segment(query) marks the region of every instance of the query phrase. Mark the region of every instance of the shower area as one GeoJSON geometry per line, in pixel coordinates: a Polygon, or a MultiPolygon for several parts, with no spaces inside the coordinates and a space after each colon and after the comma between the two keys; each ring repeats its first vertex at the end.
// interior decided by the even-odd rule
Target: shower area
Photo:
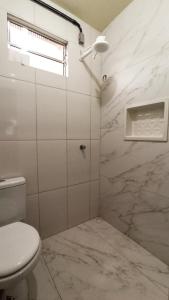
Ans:
{"type": "Polygon", "coordinates": [[[101,33],[81,20],[66,12],[61,13],[59,7],[50,1],[31,0],[17,1],[17,5],[12,2],[0,0],[0,23],[2,30],[0,38],[0,48],[2,55],[0,59],[0,89],[2,98],[0,105],[0,179],[21,176],[26,177],[27,189],[27,212],[26,221],[38,230],[42,239],[42,251],[41,258],[22,291],[19,286],[8,291],[9,300],[144,300],[169,300],[169,184],[168,115],[169,85],[169,73],[168,54],[169,50],[168,15],[169,5],[168,0],[135,0],[101,33]],[[63,69],[60,75],[29,65],[29,58],[24,54],[18,61],[7,45],[8,37],[7,30],[9,21],[14,22],[16,18],[24,20],[23,26],[35,29],[39,28],[41,33],[50,33],[51,40],[54,36],[61,37],[58,44],[64,48],[63,69]]]}
{"type": "MultiPolygon", "coordinates": [[[[161,39],[156,49],[151,46],[155,24],[165,15],[165,11],[168,6],[167,1],[157,1],[153,9],[149,9],[152,3],[134,1],[102,34],[103,36],[97,38],[94,44],[81,52],[80,62],[84,65],[90,56],[94,62],[98,59],[97,52],[103,52],[100,58],[102,67],[97,87],[101,93],[100,108],[101,112],[99,192],[96,214],[90,220],[44,240],[42,257],[58,299],[98,300],[151,299],[169,299],[169,260],[168,251],[169,247],[168,230],[169,221],[168,174],[168,85],[168,69],[164,66],[165,54],[160,51],[164,41],[161,39]],[[148,13],[138,17],[137,12],[140,6],[148,13]],[[102,48],[97,48],[98,44],[102,48]]],[[[159,24],[155,31],[162,32],[159,24]]]]}

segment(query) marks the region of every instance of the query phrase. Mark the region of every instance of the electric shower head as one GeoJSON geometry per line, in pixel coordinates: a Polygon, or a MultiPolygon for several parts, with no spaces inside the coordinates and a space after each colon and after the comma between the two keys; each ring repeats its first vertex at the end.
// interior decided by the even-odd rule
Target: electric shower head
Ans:
{"type": "Polygon", "coordinates": [[[81,55],[80,60],[81,61],[83,61],[85,57],[86,57],[94,51],[97,53],[102,53],[106,52],[109,48],[109,44],[106,40],[106,37],[104,36],[98,36],[96,39],[95,43],[91,46],[81,55]]]}
{"type": "Polygon", "coordinates": [[[99,53],[103,53],[107,51],[109,48],[109,44],[106,40],[106,37],[104,36],[98,36],[94,44],[93,45],[94,50],[99,53]]]}

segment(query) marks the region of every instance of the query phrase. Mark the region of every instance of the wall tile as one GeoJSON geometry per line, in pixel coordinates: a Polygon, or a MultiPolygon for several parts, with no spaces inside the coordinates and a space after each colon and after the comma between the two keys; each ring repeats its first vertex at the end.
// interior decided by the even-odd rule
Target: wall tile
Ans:
{"type": "Polygon", "coordinates": [[[0,58],[1,67],[0,71],[0,75],[13,79],[17,79],[26,81],[34,83],[35,81],[35,69],[31,67],[23,65],[22,65],[18,62],[10,61],[8,57],[8,55],[6,58],[7,60],[4,60],[0,58]]]}
{"type": "Polygon", "coordinates": [[[90,208],[90,218],[95,218],[99,216],[99,181],[95,181],[91,182],[91,191],[90,208]]]}
{"type": "Polygon", "coordinates": [[[8,32],[7,28],[8,24],[7,17],[7,11],[5,9],[1,8],[0,9],[0,25],[1,29],[0,42],[0,48],[1,54],[0,59],[1,67],[0,74],[4,72],[5,72],[5,65],[7,64],[8,58],[8,32]]]}
{"type": "Polygon", "coordinates": [[[81,184],[76,186],[70,187],[68,189],[68,213],[69,223],[69,227],[75,226],[88,220],[89,219],[89,215],[90,195],[90,184],[88,183],[84,183],[86,184],[81,184]]]}
{"type": "Polygon", "coordinates": [[[39,204],[38,195],[30,195],[32,196],[27,196],[26,209],[26,222],[37,229],[39,232],[39,204]]]}
{"type": "MultiPolygon", "coordinates": [[[[97,97],[101,98],[101,88],[102,80],[101,76],[102,60],[102,55],[98,54],[97,55],[94,60],[93,58],[92,60],[91,82],[91,95],[97,97]]],[[[101,33],[93,28],[91,30],[91,45],[101,33]]]]}
{"type": "Polygon", "coordinates": [[[103,84],[102,80],[101,71],[101,55],[97,54],[97,55],[95,59],[96,60],[92,60],[92,64],[91,79],[91,95],[95,97],[100,98],[101,96],[102,84],[103,84]]]}
{"type": "MultiPolygon", "coordinates": [[[[99,31],[92,27],[91,27],[90,31],[91,30],[90,34],[90,38],[91,38],[90,44],[95,42],[96,38],[103,33],[99,31]]],[[[101,64],[100,67],[102,67],[101,64]]]]}
{"type": "Polygon", "coordinates": [[[95,188],[90,185],[92,167],[92,178],[96,178],[97,169],[96,158],[91,167],[91,134],[93,139],[99,139],[98,106],[91,103],[91,94],[98,97],[96,76],[98,80],[99,65],[99,57],[94,61],[90,55],[83,63],[78,60],[82,52],[93,43],[97,34],[89,25],[61,8],[49,0],[45,1],[74,18],[81,24],[85,37],[85,43],[84,48],[78,44],[78,29],[61,18],[56,16],[45,9],[27,0],[0,0],[0,25],[1,29],[0,42],[0,93],[0,129],[0,177],[8,177],[25,176],[27,181],[27,222],[41,231],[43,238],[67,228],[68,221],[67,202],[67,185],[81,184],[69,188],[69,226],[73,226],[89,219],[91,212],[95,217],[97,193],[95,188]],[[68,77],[64,77],[45,71],[22,65],[18,62],[12,61],[8,51],[7,12],[17,16],[39,27],[52,34],[68,41],[68,77]],[[86,144],[87,148],[83,154],[79,149],[80,144],[86,144]]]}
{"type": "Polygon", "coordinates": [[[85,60],[85,64],[84,62],[80,62],[79,57],[80,59],[81,53],[85,50],[80,48],[77,44],[70,42],[68,45],[68,59],[69,73],[67,82],[67,86],[68,90],[83,93],[89,95],[90,95],[91,91],[91,68],[90,70],[91,62],[91,57],[89,57],[85,60]]]}
{"type": "Polygon", "coordinates": [[[53,88],[41,86],[37,86],[37,135],[38,139],[65,139],[66,137],[66,95],[65,91],[60,90],[53,88]]]}
{"type": "Polygon", "coordinates": [[[14,177],[23,176],[26,178],[27,184],[27,193],[30,194],[36,194],[38,189],[37,186],[37,171],[36,148],[36,143],[31,141],[6,141],[2,142],[1,140],[0,145],[0,177],[3,178],[10,178],[14,177]]]}
{"type": "Polygon", "coordinates": [[[57,37],[59,37],[63,39],[65,39],[67,38],[66,27],[66,23],[64,19],[60,17],[46,9],[37,4],[35,4],[35,25],[49,32],[57,37]]]}
{"type": "Polygon", "coordinates": [[[90,139],[90,97],[85,95],[74,93],[69,92],[68,95],[68,121],[67,125],[68,137],[70,139],[90,139]]]}
{"type": "MultiPolygon", "coordinates": [[[[76,16],[71,13],[63,8],[52,1],[46,0],[45,2],[59,10],[66,14],[77,21],[78,22],[79,22],[83,30],[83,32],[85,36],[85,47],[88,47],[90,44],[91,46],[91,33],[93,30],[93,28],[83,21],[76,16]]],[[[52,28],[52,32],[60,36],[60,34],[62,34],[61,37],[65,36],[66,40],[71,41],[78,44],[78,36],[79,32],[77,27],[70,23],[66,21],[65,20],[64,25],[64,31],[60,31],[63,30],[63,29],[58,29],[52,28]]],[[[47,23],[46,27],[48,28],[49,25],[47,23]]],[[[56,23],[58,24],[62,25],[60,23],[56,23]]]]}
{"type": "Polygon", "coordinates": [[[152,1],[144,1],[133,1],[130,6],[111,23],[106,30],[106,34],[111,46],[108,52],[103,57],[103,74],[106,73],[112,77],[110,84],[106,85],[102,95],[102,135],[101,142],[102,146],[101,155],[101,216],[121,231],[125,233],[168,264],[169,262],[167,251],[169,244],[169,240],[167,237],[169,216],[168,215],[168,181],[169,175],[168,163],[169,159],[168,150],[168,143],[124,141],[124,109],[127,104],[137,104],[155,99],[160,99],[169,94],[169,86],[168,57],[167,51],[162,51],[168,41],[168,31],[163,28],[167,28],[169,3],[166,1],[162,2],[158,1],[152,6],[152,1]],[[140,10],[146,13],[137,15],[140,10]]]}
{"type": "MultiPolygon", "coordinates": [[[[18,79],[27,81],[31,82],[35,82],[35,69],[31,67],[29,67],[22,65],[18,62],[13,62],[15,61],[10,60],[8,45],[8,40],[7,21],[7,11],[3,9],[0,9],[0,25],[1,29],[0,42],[0,49],[1,53],[0,62],[1,67],[0,70],[0,75],[14,79],[18,79]]],[[[9,2],[12,3],[14,2],[9,2]]]]}
{"type": "Polygon", "coordinates": [[[55,189],[57,188],[66,186],[66,141],[39,141],[38,144],[38,164],[39,184],[39,188],[40,192],[55,189]]]}
{"type": "Polygon", "coordinates": [[[17,80],[13,80],[1,77],[0,78],[0,92],[1,96],[0,107],[0,140],[32,140],[36,138],[36,130],[35,107],[36,109],[35,102],[35,89],[34,85],[29,83],[23,82],[17,80]]]}
{"type": "Polygon", "coordinates": [[[94,139],[99,139],[100,137],[100,124],[101,108],[101,100],[99,98],[93,97],[91,99],[91,138],[94,139]]]}
{"type": "MultiPolygon", "coordinates": [[[[72,14],[70,14],[67,10],[66,14],[70,15],[72,18],[76,19],[77,22],[79,22],[82,28],[84,35],[84,46],[78,48],[82,51],[85,51],[83,50],[91,45],[91,34],[92,28],[86,23],[80,19],[76,16],[72,14]]],[[[69,42],[73,42],[78,45],[78,41],[79,31],[77,27],[72,25],[68,22],[66,22],[66,26],[67,38],[69,42]]]]}
{"type": "Polygon", "coordinates": [[[100,150],[100,141],[98,140],[91,140],[91,179],[94,180],[98,179],[99,177],[99,166],[100,150]]]}
{"type": "Polygon", "coordinates": [[[162,258],[163,261],[168,264],[168,259],[167,250],[169,246],[168,239],[168,233],[169,215],[168,211],[169,199],[168,197],[164,197],[156,193],[154,193],[144,190],[144,188],[137,187],[133,188],[132,182],[126,182],[126,186],[124,188],[121,184],[121,190],[117,190],[117,186],[120,187],[120,183],[116,181],[116,186],[114,181],[114,187],[112,186],[111,181],[109,183],[111,187],[107,193],[102,197],[101,202],[101,214],[107,222],[111,223],[115,227],[123,233],[127,233],[128,236],[133,239],[144,247],[158,257],[162,258]],[[117,191],[115,193],[115,186],[117,191]]]}
{"type": "Polygon", "coordinates": [[[5,9],[10,13],[27,21],[33,23],[34,21],[34,6],[33,2],[25,0],[17,0],[13,1],[9,0],[1,0],[0,4],[0,8],[1,7],[5,9]]]}
{"type": "Polygon", "coordinates": [[[90,179],[90,141],[84,140],[74,141],[76,140],[70,141],[69,139],[68,144],[68,185],[71,185],[87,181],[91,180],[90,179]],[[86,145],[86,150],[83,151],[79,148],[81,144],[86,145]]]}
{"type": "Polygon", "coordinates": [[[60,76],[54,73],[36,69],[36,82],[37,84],[41,84],[47,86],[63,89],[66,89],[66,77],[62,76],[60,76]]]}
{"type": "Polygon", "coordinates": [[[60,189],[56,190],[42,193],[41,192],[39,196],[40,204],[40,228],[42,237],[44,238],[57,233],[66,229],[67,227],[67,196],[66,189],[60,189]]]}

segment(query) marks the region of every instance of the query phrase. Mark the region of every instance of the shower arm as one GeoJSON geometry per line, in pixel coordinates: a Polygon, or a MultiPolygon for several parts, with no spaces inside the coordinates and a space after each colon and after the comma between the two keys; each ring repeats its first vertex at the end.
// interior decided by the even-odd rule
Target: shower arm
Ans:
{"type": "Polygon", "coordinates": [[[81,55],[80,59],[81,63],[86,57],[90,55],[93,51],[94,50],[93,45],[91,46],[90,47],[85,50],[87,51],[83,51],[85,52],[81,55]]]}

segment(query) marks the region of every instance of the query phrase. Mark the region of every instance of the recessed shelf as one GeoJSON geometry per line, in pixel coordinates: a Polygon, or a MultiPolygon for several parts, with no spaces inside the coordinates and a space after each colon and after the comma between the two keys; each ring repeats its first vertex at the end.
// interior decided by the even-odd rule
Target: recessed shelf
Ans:
{"type": "Polygon", "coordinates": [[[168,123],[168,99],[163,100],[158,100],[140,105],[130,105],[125,108],[125,140],[129,140],[162,141],[167,141],[168,123]]]}

